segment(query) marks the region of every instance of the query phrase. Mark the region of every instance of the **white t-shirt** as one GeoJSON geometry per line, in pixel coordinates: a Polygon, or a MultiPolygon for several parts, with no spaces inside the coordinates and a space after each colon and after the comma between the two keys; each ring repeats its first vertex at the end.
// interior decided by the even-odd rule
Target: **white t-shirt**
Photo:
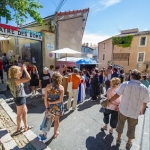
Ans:
{"type": "Polygon", "coordinates": [[[149,94],[148,90],[140,81],[136,80],[130,80],[132,81],[123,82],[119,88],[118,88],[116,92],[118,95],[122,95],[122,99],[120,104],[119,106],[119,110],[124,116],[136,119],[138,118],[143,101],[144,103],[148,103],[149,101],[149,94]]]}
{"type": "Polygon", "coordinates": [[[52,78],[52,76],[54,72],[53,70],[49,70],[50,77],[52,78]]]}

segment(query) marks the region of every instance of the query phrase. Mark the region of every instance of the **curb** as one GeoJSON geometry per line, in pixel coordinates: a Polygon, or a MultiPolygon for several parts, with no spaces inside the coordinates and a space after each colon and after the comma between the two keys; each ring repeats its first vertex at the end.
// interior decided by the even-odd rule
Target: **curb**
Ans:
{"type": "Polygon", "coordinates": [[[150,103],[147,104],[148,108],[146,108],[146,111],[144,115],[144,121],[143,125],[144,123],[143,132],[141,145],[141,149],[139,150],[150,150],[150,127],[149,129],[150,125],[150,103]]]}
{"type": "Polygon", "coordinates": [[[2,145],[1,149],[8,150],[19,150],[19,149],[16,143],[10,135],[6,129],[0,129],[0,137],[2,145]]]}
{"type": "MultiPolygon", "coordinates": [[[[24,135],[33,147],[37,150],[51,150],[46,144],[38,140],[38,139],[37,135],[32,132],[34,131],[28,130],[27,132],[23,133],[24,135]]],[[[10,106],[5,102],[6,101],[0,98],[0,104],[11,119],[16,125],[16,113],[14,113],[12,109],[11,110],[10,106]]],[[[2,144],[4,145],[3,141],[2,144]]]]}

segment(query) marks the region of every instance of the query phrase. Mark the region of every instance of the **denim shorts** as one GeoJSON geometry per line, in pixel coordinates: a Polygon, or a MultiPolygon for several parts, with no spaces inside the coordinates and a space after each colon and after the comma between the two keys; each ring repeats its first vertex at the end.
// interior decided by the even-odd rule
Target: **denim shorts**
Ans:
{"type": "Polygon", "coordinates": [[[14,98],[14,101],[17,106],[20,106],[26,104],[26,98],[24,97],[18,97],[14,98]]]}

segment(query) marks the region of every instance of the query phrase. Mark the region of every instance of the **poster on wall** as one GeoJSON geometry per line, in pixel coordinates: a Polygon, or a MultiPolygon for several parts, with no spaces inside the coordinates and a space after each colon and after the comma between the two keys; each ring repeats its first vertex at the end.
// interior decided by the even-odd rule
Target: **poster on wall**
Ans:
{"type": "Polygon", "coordinates": [[[30,44],[26,44],[22,45],[22,59],[25,61],[30,61],[31,59],[31,55],[30,44]]]}
{"type": "Polygon", "coordinates": [[[144,53],[139,53],[138,56],[138,62],[143,62],[144,60],[144,53]]]}
{"type": "Polygon", "coordinates": [[[48,45],[47,43],[47,49],[50,50],[54,50],[54,44],[49,43],[48,45]]]}

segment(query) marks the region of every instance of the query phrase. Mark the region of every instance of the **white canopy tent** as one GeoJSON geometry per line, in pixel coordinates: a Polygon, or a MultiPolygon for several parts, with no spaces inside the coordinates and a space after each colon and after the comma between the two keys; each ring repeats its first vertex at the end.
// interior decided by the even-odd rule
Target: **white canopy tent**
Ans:
{"type": "Polygon", "coordinates": [[[69,57],[65,58],[67,57],[56,60],[58,61],[65,62],[67,58],[68,63],[69,62],[76,62],[80,60],[82,58],[69,57]]]}

